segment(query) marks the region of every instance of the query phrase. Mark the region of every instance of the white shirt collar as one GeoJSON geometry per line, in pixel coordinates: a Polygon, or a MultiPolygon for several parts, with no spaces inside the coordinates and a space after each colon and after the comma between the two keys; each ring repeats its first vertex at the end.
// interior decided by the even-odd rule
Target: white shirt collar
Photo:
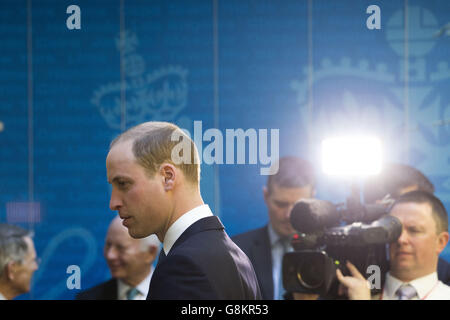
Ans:
{"type": "Polygon", "coordinates": [[[6,298],[0,291],[0,300],[6,300],[6,298]]]}
{"type": "Polygon", "coordinates": [[[165,254],[167,255],[176,241],[189,226],[201,219],[206,217],[213,216],[212,212],[207,204],[203,204],[185,213],[176,220],[169,228],[166,233],[163,243],[163,249],[165,254]]]}
{"type": "MultiPolygon", "coordinates": [[[[144,280],[139,283],[136,287],[138,291],[138,295],[136,296],[135,300],[145,300],[148,294],[151,278],[153,274],[154,269],[152,265],[151,268],[150,272],[144,280]]],[[[123,280],[118,279],[117,284],[118,282],[118,299],[121,300],[126,300],[126,297],[128,290],[132,288],[131,286],[122,281],[123,280]]]]}
{"type": "MultiPolygon", "coordinates": [[[[415,288],[417,292],[419,300],[426,297],[430,292],[436,286],[438,282],[438,277],[436,272],[430,274],[420,278],[407,282],[415,288]]],[[[388,272],[386,278],[384,289],[384,298],[389,299],[397,299],[396,292],[400,286],[406,283],[394,277],[388,272]]]]}

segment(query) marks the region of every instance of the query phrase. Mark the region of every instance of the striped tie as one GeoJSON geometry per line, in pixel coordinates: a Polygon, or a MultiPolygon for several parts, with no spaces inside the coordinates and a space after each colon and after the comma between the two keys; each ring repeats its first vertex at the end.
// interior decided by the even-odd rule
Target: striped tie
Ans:
{"type": "Polygon", "coordinates": [[[134,299],[139,292],[136,288],[131,288],[127,291],[126,298],[127,296],[127,300],[134,300],[134,299]]]}
{"type": "Polygon", "coordinates": [[[397,297],[398,295],[398,300],[410,300],[416,296],[417,296],[417,292],[415,288],[409,284],[405,284],[407,285],[402,285],[396,292],[397,297]]]}

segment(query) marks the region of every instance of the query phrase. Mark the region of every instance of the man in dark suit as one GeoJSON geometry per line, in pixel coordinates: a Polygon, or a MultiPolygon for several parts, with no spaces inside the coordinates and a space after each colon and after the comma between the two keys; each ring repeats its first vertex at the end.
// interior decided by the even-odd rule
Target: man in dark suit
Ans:
{"type": "Polygon", "coordinates": [[[268,209],[269,223],[265,226],[233,237],[233,241],[246,253],[252,262],[259,281],[263,299],[270,300],[276,300],[283,299],[284,289],[282,285],[282,258],[285,252],[293,250],[290,244],[291,237],[295,232],[290,223],[290,212],[295,203],[301,199],[314,197],[315,191],[315,182],[313,166],[305,160],[295,157],[284,157],[279,160],[277,173],[268,177],[267,186],[263,188],[263,196],[268,209]]]}
{"type": "MultiPolygon", "coordinates": [[[[422,172],[415,168],[405,164],[393,163],[388,163],[383,166],[383,170],[380,174],[371,177],[366,180],[364,184],[364,199],[366,204],[381,203],[384,201],[387,205],[391,204],[402,195],[412,191],[422,191],[434,194],[435,189],[432,183],[422,172]]],[[[450,263],[441,257],[439,257],[437,271],[439,280],[445,284],[450,285],[450,263]]]]}
{"type": "Polygon", "coordinates": [[[77,300],[145,300],[148,293],[149,284],[153,273],[153,264],[159,252],[160,243],[155,235],[140,239],[135,239],[129,236],[127,228],[122,225],[122,220],[118,216],[113,219],[108,229],[104,249],[104,255],[113,278],[85,291],[80,292],[76,297],[77,300]]]}
{"type": "Polygon", "coordinates": [[[163,244],[160,258],[152,278],[147,299],[260,299],[261,295],[256,277],[251,263],[247,257],[228,237],[219,219],[213,215],[208,205],[204,204],[199,188],[200,170],[198,152],[194,143],[181,129],[172,124],[164,122],[146,122],[130,129],[123,133],[112,142],[106,161],[107,177],[112,186],[110,208],[118,213],[132,238],[141,238],[155,233],[163,244]]]}

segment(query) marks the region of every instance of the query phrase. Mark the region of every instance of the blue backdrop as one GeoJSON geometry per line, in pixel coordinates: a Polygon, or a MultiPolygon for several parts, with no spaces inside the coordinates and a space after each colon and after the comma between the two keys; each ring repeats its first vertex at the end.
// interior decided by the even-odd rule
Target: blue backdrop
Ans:
{"type": "MultiPolygon", "coordinates": [[[[72,299],[78,291],[66,288],[67,266],[78,265],[81,269],[81,288],[85,289],[110,277],[102,252],[107,227],[114,214],[108,209],[110,188],[106,180],[105,158],[110,140],[126,128],[148,120],[172,121],[193,133],[193,121],[202,121],[203,131],[215,127],[225,134],[226,129],[269,129],[279,129],[280,155],[299,155],[319,164],[319,142],[324,136],[351,131],[376,134],[383,140],[385,160],[408,163],[422,170],[435,184],[437,194],[450,210],[450,33],[434,36],[450,19],[450,2],[446,0],[397,0],[393,1],[339,0],[299,0],[123,1],[1,0],[0,8],[0,222],[15,223],[34,230],[36,249],[43,262],[34,277],[32,291],[21,299],[72,299]],[[81,8],[81,29],[68,30],[66,8],[74,3],[81,8]],[[381,8],[381,29],[368,30],[366,8],[374,3],[381,8]]],[[[262,194],[265,178],[259,171],[266,165],[252,164],[202,165],[201,189],[205,200],[222,220],[230,236],[260,226],[268,221],[262,194]]],[[[317,197],[342,202],[350,191],[348,182],[323,177],[317,167],[319,178],[317,197]]],[[[450,261],[450,250],[448,246],[442,255],[450,261]]]]}

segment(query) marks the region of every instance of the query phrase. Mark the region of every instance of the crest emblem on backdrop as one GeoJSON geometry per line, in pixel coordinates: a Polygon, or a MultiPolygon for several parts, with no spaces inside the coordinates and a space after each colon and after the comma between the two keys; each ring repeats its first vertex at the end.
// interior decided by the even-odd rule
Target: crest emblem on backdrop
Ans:
{"type": "Polygon", "coordinates": [[[123,54],[123,68],[125,72],[125,83],[114,82],[103,85],[96,89],[91,100],[92,104],[96,106],[103,118],[110,128],[120,130],[121,126],[121,91],[125,90],[126,128],[147,121],[160,120],[175,122],[177,117],[187,104],[188,87],[186,78],[189,71],[179,66],[166,66],[150,72],[146,72],[146,66],[144,58],[135,51],[140,43],[135,34],[129,31],[125,31],[115,39],[117,49],[123,54]]]}

